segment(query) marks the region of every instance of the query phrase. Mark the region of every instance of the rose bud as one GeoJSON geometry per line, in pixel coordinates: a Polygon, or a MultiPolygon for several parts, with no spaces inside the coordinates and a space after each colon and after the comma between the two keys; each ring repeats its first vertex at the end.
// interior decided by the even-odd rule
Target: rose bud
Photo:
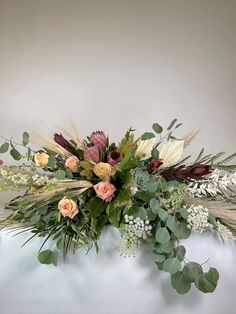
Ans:
{"type": "Polygon", "coordinates": [[[69,159],[68,157],[65,163],[65,167],[69,169],[73,172],[77,172],[78,170],[79,160],[76,156],[72,155],[74,156],[70,156],[69,159]]]}
{"type": "Polygon", "coordinates": [[[74,150],[74,149],[71,143],[64,138],[62,134],[55,133],[54,136],[54,141],[62,147],[69,152],[73,154],[74,150]]]}
{"type": "Polygon", "coordinates": [[[85,145],[84,154],[84,159],[87,160],[91,160],[95,162],[96,163],[98,163],[100,159],[99,148],[95,145],[91,143],[89,143],[89,145],[88,143],[86,147],[85,145]]]}
{"type": "Polygon", "coordinates": [[[116,150],[113,150],[115,151],[111,151],[108,155],[107,158],[107,162],[111,165],[113,166],[121,161],[122,157],[122,156],[121,152],[120,152],[116,150]]]}
{"type": "Polygon", "coordinates": [[[3,163],[3,160],[0,159],[0,165],[4,164],[3,163]]]}
{"type": "Polygon", "coordinates": [[[91,143],[95,145],[99,148],[102,149],[106,147],[107,145],[107,139],[103,131],[96,131],[91,134],[89,138],[90,142],[91,143]]]}
{"type": "Polygon", "coordinates": [[[161,159],[154,159],[156,160],[152,160],[150,164],[148,169],[151,173],[156,171],[163,163],[161,159]]]}

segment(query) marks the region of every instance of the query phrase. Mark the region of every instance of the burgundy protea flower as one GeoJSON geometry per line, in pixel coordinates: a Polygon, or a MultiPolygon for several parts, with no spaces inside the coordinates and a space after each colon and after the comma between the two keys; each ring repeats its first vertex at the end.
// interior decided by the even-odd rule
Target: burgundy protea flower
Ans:
{"type": "Polygon", "coordinates": [[[97,146],[92,143],[90,143],[86,145],[84,151],[84,159],[87,160],[91,160],[97,163],[99,162],[100,158],[99,150],[98,146],[97,146]]]}
{"type": "Polygon", "coordinates": [[[186,166],[182,165],[176,168],[170,168],[160,174],[167,180],[171,180],[194,179],[200,179],[204,176],[210,173],[211,173],[212,169],[209,165],[201,164],[194,164],[196,165],[186,166]]]}
{"type": "Polygon", "coordinates": [[[121,161],[122,157],[123,157],[121,152],[117,150],[113,150],[115,151],[111,151],[108,155],[107,158],[107,162],[112,166],[113,166],[119,162],[121,161]]]}
{"type": "Polygon", "coordinates": [[[56,133],[54,135],[54,139],[57,144],[58,144],[66,150],[71,153],[74,154],[74,149],[71,143],[65,139],[61,133],[60,134],[56,133]]]}
{"type": "Polygon", "coordinates": [[[107,139],[103,131],[96,131],[92,133],[89,138],[90,142],[91,143],[95,145],[99,148],[102,149],[106,147],[107,143],[107,139]]]}
{"type": "Polygon", "coordinates": [[[161,159],[154,159],[156,160],[152,160],[148,168],[148,171],[151,173],[155,172],[163,163],[161,159]]]}

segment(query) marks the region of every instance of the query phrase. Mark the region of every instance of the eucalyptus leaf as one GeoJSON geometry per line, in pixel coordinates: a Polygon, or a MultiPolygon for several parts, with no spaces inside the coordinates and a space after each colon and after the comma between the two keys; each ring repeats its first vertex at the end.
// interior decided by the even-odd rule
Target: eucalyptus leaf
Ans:
{"type": "Polygon", "coordinates": [[[57,170],[54,175],[55,175],[56,179],[61,180],[65,179],[66,175],[66,172],[63,170],[57,170]]]}
{"type": "Polygon", "coordinates": [[[180,222],[182,223],[177,223],[176,227],[175,234],[176,235],[178,239],[186,239],[190,236],[191,232],[192,231],[188,228],[186,223],[180,222]]]}
{"type": "Polygon", "coordinates": [[[177,224],[175,219],[172,215],[168,215],[168,218],[166,222],[166,226],[173,232],[175,232],[177,224]]]}
{"type": "Polygon", "coordinates": [[[148,140],[155,137],[154,133],[150,132],[148,132],[144,133],[141,137],[141,140],[148,140]]]}
{"type": "Polygon", "coordinates": [[[201,265],[195,262],[190,262],[186,264],[183,269],[183,273],[185,277],[185,278],[191,282],[195,282],[197,280],[198,276],[202,274],[203,273],[203,269],[202,269],[201,265]]]}
{"type": "Polygon", "coordinates": [[[174,289],[180,294],[185,294],[190,290],[191,286],[191,282],[187,280],[184,276],[183,272],[181,271],[179,271],[171,275],[171,284],[174,289]]]}
{"type": "Polygon", "coordinates": [[[163,265],[163,268],[165,271],[170,273],[173,274],[180,270],[181,266],[181,264],[179,260],[175,257],[171,257],[167,259],[166,259],[163,265]]]}
{"type": "Polygon", "coordinates": [[[177,119],[173,119],[169,126],[168,126],[167,130],[171,130],[176,122],[177,122],[177,119]]]}
{"type": "Polygon", "coordinates": [[[19,161],[21,159],[21,155],[18,150],[17,150],[14,148],[13,147],[10,151],[11,156],[16,160],[19,161]]]}
{"type": "Polygon", "coordinates": [[[0,147],[0,153],[6,153],[8,151],[9,147],[9,143],[7,142],[3,143],[0,147]]]}
{"type": "Polygon", "coordinates": [[[157,242],[161,243],[165,243],[169,242],[170,238],[170,235],[167,229],[168,228],[163,227],[159,228],[156,232],[155,237],[157,241],[157,242]]]}
{"type": "Polygon", "coordinates": [[[156,123],[154,123],[152,127],[152,128],[157,134],[161,134],[163,130],[162,126],[160,124],[156,123]]]}
{"type": "Polygon", "coordinates": [[[29,133],[28,132],[24,132],[23,135],[22,143],[24,146],[28,145],[29,141],[29,133]]]}

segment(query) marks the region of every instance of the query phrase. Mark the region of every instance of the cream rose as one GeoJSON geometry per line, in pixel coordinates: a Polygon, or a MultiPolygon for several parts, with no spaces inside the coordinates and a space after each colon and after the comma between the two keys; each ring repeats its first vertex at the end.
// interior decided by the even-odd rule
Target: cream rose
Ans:
{"type": "Polygon", "coordinates": [[[78,170],[79,159],[75,156],[73,156],[75,155],[71,156],[68,158],[67,159],[65,163],[65,167],[69,169],[73,172],[77,172],[78,170]]]}
{"type": "Polygon", "coordinates": [[[43,168],[47,166],[48,165],[49,155],[43,152],[42,153],[38,152],[34,155],[34,160],[37,167],[43,168]]]}
{"type": "Polygon", "coordinates": [[[113,174],[113,168],[110,164],[102,162],[98,162],[100,163],[96,164],[93,170],[96,175],[104,181],[108,181],[113,174]]]}
{"type": "Polygon", "coordinates": [[[107,202],[111,201],[114,196],[114,194],[116,190],[115,186],[112,183],[108,182],[99,182],[98,184],[94,185],[94,189],[96,193],[97,196],[107,202]]]}
{"type": "Polygon", "coordinates": [[[64,197],[64,198],[60,200],[58,204],[58,208],[62,216],[66,217],[66,216],[72,219],[77,215],[79,211],[78,208],[77,204],[71,199],[69,199],[66,197],[64,197]]]}

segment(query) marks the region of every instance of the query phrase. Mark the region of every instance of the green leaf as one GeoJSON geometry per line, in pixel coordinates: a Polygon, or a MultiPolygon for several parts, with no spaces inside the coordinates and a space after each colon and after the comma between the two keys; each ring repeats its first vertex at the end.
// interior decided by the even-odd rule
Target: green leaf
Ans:
{"type": "Polygon", "coordinates": [[[219,273],[216,268],[210,268],[206,276],[207,276],[208,280],[209,280],[214,283],[218,283],[217,282],[219,279],[219,273]]]}
{"type": "Polygon", "coordinates": [[[151,154],[153,159],[158,159],[159,155],[159,151],[155,148],[153,148],[151,154]]]}
{"type": "Polygon", "coordinates": [[[64,244],[64,240],[62,236],[61,238],[59,238],[56,244],[56,246],[59,251],[63,251],[64,244]]]}
{"type": "Polygon", "coordinates": [[[158,215],[162,221],[165,221],[163,222],[167,221],[167,220],[169,216],[169,215],[166,210],[162,209],[164,208],[159,208],[158,215]]]}
{"type": "Polygon", "coordinates": [[[43,251],[41,251],[38,255],[38,261],[42,264],[54,264],[56,267],[57,263],[57,259],[58,255],[57,251],[45,250],[43,251]]]}
{"type": "Polygon", "coordinates": [[[167,229],[168,228],[163,227],[159,228],[156,232],[155,237],[157,241],[157,242],[161,243],[165,243],[169,242],[170,238],[170,235],[167,229]]]}
{"type": "Polygon", "coordinates": [[[180,214],[182,218],[187,219],[189,215],[189,211],[188,213],[187,208],[181,208],[180,210],[180,214]]]}
{"type": "Polygon", "coordinates": [[[73,179],[73,174],[71,170],[69,169],[64,170],[66,171],[66,177],[70,179],[73,179]]]}
{"type": "Polygon", "coordinates": [[[66,175],[66,172],[63,170],[57,170],[54,175],[55,175],[56,179],[61,180],[65,179],[66,175]]]}
{"type": "Polygon", "coordinates": [[[104,212],[108,204],[106,202],[96,196],[92,198],[87,202],[86,206],[89,210],[89,215],[88,213],[89,218],[95,218],[104,212]]]}
{"type": "Polygon", "coordinates": [[[171,130],[174,125],[177,121],[177,119],[176,119],[172,120],[172,121],[168,127],[167,130],[171,130]]]}
{"type": "Polygon", "coordinates": [[[176,227],[175,234],[176,235],[178,239],[186,239],[190,236],[191,232],[191,231],[187,226],[187,224],[182,222],[183,223],[177,223],[176,227]]]}
{"type": "Polygon", "coordinates": [[[215,289],[217,285],[217,282],[213,282],[209,280],[208,275],[208,273],[203,273],[198,276],[196,281],[195,282],[195,286],[201,291],[205,293],[210,293],[214,292],[215,289]]]}
{"type": "Polygon", "coordinates": [[[171,275],[171,284],[174,289],[180,294],[185,294],[190,290],[191,286],[191,282],[188,281],[184,276],[182,271],[179,271],[174,274],[171,275]]]}
{"type": "Polygon", "coordinates": [[[151,210],[154,214],[158,214],[160,208],[160,204],[158,200],[156,198],[152,198],[149,203],[151,210]]]}
{"type": "Polygon", "coordinates": [[[21,154],[14,148],[13,147],[10,151],[11,156],[16,160],[19,161],[21,158],[21,154]]]}
{"type": "Polygon", "coordinates": [[[181,266],[181,264],[179,260],[175,257],[171,257],[167,259],[166,259],[163,265],[163,268],[165,271],[170,273],[173,274],[180,270],[181,266]]]}
{"type": "Polygon", "coordinates": [[[55,169],[57,166],[57,160],[55,156],[51,155],[50,154],[48,161],[48,168],[55,169]]]}
{"type": "Polygon", "coordinates": [[[37,208],[37,212],[41,215],[43,215],[47,213],[48,207],[46,204],[45,206],[41,206],[37,208]]]}
{"type": "Polygon", "coordinates": [[[29,142],[29,133],[28,132],[24,132],[23,135],[22,143],[25,147],[29,142]]]}
{"type": "Polygon", "coordinates": [[[140,219],[145,220],[148,218],[148,214],[146,209],[143,207],[141,207],[139,211],[138,217],[139,215],[140,219]]]}
{"type": "Polygon", "coordinates": [[[146,190],[147,190],[151,193],[155,193],[157,191],[158,187],[158,182],[157,182],[154,180],[149,180],[146,184],[146,190]]]}
{"type": "Polygon", "coordinates": [[[9,143],[7,142],[3,143],[0,147],[0,153],[6,153],[8,151],[9,147],[9,143]]]}
{"type": "Polygon", "coordinates": [[[147,140],[155,137],[154,133],[150,132],[148,132],[144,133],[141,137],[141,140],[147,140]]]}
{"type": "Polygon", "coordinates": [[[158,134],[162,133],[163,129],[162,126],[157,123],[154,123],[152,127],[153,130],[158,134]]]}
{"type": "Polygon", "coordinates": [[[190,262],[186,264],[183,269],[183,273],[186,279],[187,280],[191,282],[195,282],[197,280],[198,276],[202,274],[203,273],[203,269],[202,269],[201,265],[195,262],[190,262]]]}
{"type": "Polygon", "coordinates": [[[174,247],[174,242],[172,241],[168,241],[170,242],[160,244],[156,244],[155,247],[155,251],[157,251],[159,253],[171,253],[173,251],[174,247]]]}
{"type": "Polygon", "coordinates": [[[176,250],[176,256],[181,263],[184,259],[186,252],[186,251],[185,247],[181,245],[182,246],[178,246],[176,250]]]}
{"type": "Polygon", "coordinates": [[[163,262],[165,259],[165,255],[156,253],[154,250],[151,254],[151,257],[154,262],[159,263],[163,262]]]}
{"type": "Polygon", "coordinates": [[[175,218],[171,215],[168,215],[168,218],[166,222],[166,226],[173,232],[175,232],[177,223],[176,222],[175,218]]]}
{"type": "Polygon", "coordinates": [[[119,224],[121,217],[121,208],[117,208],[113,206],[114,207],[109,208],[109,205],[107,209],[108,218],[110,222],[113,226],[118,227],[119,225],[119,224]]]}

